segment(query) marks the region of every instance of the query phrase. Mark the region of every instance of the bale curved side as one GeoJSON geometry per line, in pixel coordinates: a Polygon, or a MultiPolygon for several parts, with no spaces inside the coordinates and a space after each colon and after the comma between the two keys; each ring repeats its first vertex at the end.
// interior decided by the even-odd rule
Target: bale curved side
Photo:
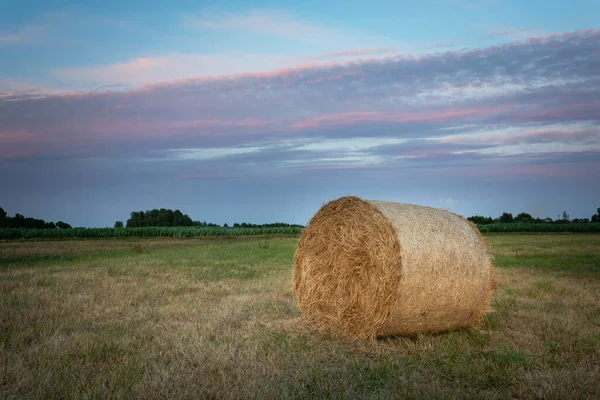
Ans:
{"type": "Polygon", "coordinates": [[[294,259],[295,263],[292,288],[302,314],[316,326],[323,329],[344,332],[356,337],[374,337],[390,317],[391,306],[394,302],[400,280],[400,247],[392,225],[375,207],[356,197],[344,197],[325,204],[313,217],[300,237],[294,259]]]}
{"type": "Polygon", "coordinates": [[[379,201],[368,201],[385,215],[395,228],[395,233],[402,246],[402,268],[400,281],[389,319],[378,334],[383,335],[413,334],[417,333],[432,332],[475,326],[479,324],[489,306],[493,284],[491,255],[488,246],[475,226],[462,217],[445,210],[408,204],[379,201]]]}

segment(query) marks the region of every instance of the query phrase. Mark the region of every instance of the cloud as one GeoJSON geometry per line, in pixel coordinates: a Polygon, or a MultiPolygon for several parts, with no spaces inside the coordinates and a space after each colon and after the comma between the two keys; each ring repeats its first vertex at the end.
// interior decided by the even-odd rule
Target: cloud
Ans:
{"type": "Polygon", "coordinates": [[[183,27],[189,30],[212,30],[249,35],[257,34],[298,43],[321,46],[360,43],[367,43],[390,42],[387,39],[370,35],[366,33],[302,21],[296,16],[286,11],[258,9],[244,13],[216,12],[208,11],[198,15],[185,15],[182,19],[183,27]]]}
{"type": "Polygon", "coordinates": [[[242,147],[240,148],[220,148],[176,149],[170,150],[175,159],[184,160],[206,160],[224,157],[234,155],[252,153],[259,152],[265,148],[258,147],[242,147]]]}
{"type": "MultiPolygon", "coordinates": [[[[600,30],[588,30],[548,36],[480,49],[415,56],[404,55],[356,62],[320,63],[276,70],[194,78],[148,84],[133,88],[112,87],[110,82],[147,81],[155,74],[167,74],[169,63],[147,58],[95,76],[82,75],[78,78],[95,78],[106,83],[105,89],[83,93],[39,94],[8,92],[0,95],[0,158],[13,159],[53,157],[128,157],[139,160],[185,165],[187,175],[221,172],[228,175],[340,171],[370,172],[423,171],[444,167],[456,172],[458,168],[494,169],[506,164],[516,168],[533,160],[542,166],[528,169],[534,174],[567,154],[600,154],[599,134],[600,114],[600,30]]],[[[197,62],[200,69],[200,60],[182,58],[180,64],[197,62]]],[[[570,172],[585,174],[588,170],[572,167],[570,172]]]]}
{"type": "Polygon", "coordinates": [[[492,28],[492,32],[488,34],[483,38],[488,39],[492,39],[502,37],[508,37],[512,39],[522,39],[533,36],[540,36],[545,33],[535,27],[516,28],[504,26],[500,27],[492,28]]]}
{"type": "Polygon", "coordinates": [[[20,28],[13,32],[0,32],[0,47],[10,45],[16,45],[31,44],[37,42],[43,36],[44,30],[44,26],[31,25],[27,25],[20,28]]]}
{"type": "Polygon", "coordinates": [[[512,145],[517,144],[540,144],[556,142],[568,143],[577,142],[585,144],[588,143],[600,143],[600,127],[590,124],[573,124],[569,126],[559,125],[548,126],[544,129],[523,130],[519,129],[502,129],[498,131],[491,130],[482,134],[473,134],[443,137],[440,141],[445,143],[466,144],[473,144],[484,143],[489,145],[508,144],[512,145]]]}
{"type": "Polygon", "coordinates": [[[395,53],[399,53],[402,51],[398,48],[392,47],[380,47],[378,48],[347,49],[340,51],[334,51],[321,54],[314,56],[306,57],[307,60],[315,61],[319,61],[335,59],[342,59],[355,58],[365,56],[380,56],[384,54],[395,53]]]}
{"type": "Polygon", "coordinates": [[[312,118],[292,124],[292,129],[306,129],[323,128],[333,126],[338,126],[353,125],[364,122],[392,123],[425,122],[433,122],[458,120],[467,121],[469,118],[484,115],[488,116],[505,109],[505,107],[495,109],[491,108],[471,109],[442,109],[427,111],[390,113],[372,112],[336,113],[312,118]]]}
{"type": "Polygon", "coordinates": [[[332,29],[299,21],[287,12],[272,10],[254,10],[245,14],[225,13],[214,13],[206,12],[198,16],[185,16],[183,19],[183,27],[195,29],[236,30],[255,32],[289,38],[298,40],[306,36],[312,37],[313,36],[319,37],[342,34],[332,29]]]}
{"type": "Polygon", "coordinates": [[[104,85],[116,82],[126,82],[126,84],[136,86],[164,81],[174,81],[187,78],[236,75],[246,73],[260,72],[273,68],[281,68],[292,63],[289,57],[255,54],[228,54],[199,55],[191,54],[172,54],[164,56],[138,58],[121,63],[94,67],[80,67],[62,68],[52,71],[52,77],[64,80],[82,80],[91,82],[95,85],[104,85]]]}

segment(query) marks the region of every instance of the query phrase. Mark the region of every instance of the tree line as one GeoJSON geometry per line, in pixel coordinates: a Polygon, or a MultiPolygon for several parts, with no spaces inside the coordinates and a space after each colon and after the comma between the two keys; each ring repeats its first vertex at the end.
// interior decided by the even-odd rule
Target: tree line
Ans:
{"type": "Polygon", "coordinates": [[[495,223],[515,223],[519,222],[524,223],[555,223],[559,224],[566,223],[577,223],[600,222],[600,208],[598,208],[597,213],[591,216],[591,218],[583,218],[570,220],[567,214],[563,212],[563,219],[559,218],[555,220],[551,218],[533,218],[529,213],[520,213],[513,217],[512,213],[505,212],[497,218],[486,217],[477,215],[466,218],[477,225],[485,225],[495,223]]]}
{"type": "Polygon", "coordinates": [[[14,217],[10,217],[3,208],[0,207],[0,228],[14,228],[37,229],[71,229],[72,226],[62,221],[55,222],[47,222],[41,219],[37,219],[29,217],[24,217],[22,214],[16,213],[14,217]]]}
{"type": "MultiPolygon", "coordinates": [[[[230,228],[227,223],[221,225],[214,223],[208,223],[205,221],[193,221],[187,214],[183,214],[180,210],[174,210],[162,208],[143,211],[137,211],[131,212],[130,217],[124,226],[123,221],[115,221],[114,228],[133,227],[217,227],[230,228]]],[[[279,222],[264,224],[254,224],[243,222],[239,223],[237,222],[230,227],[234,228],[276,228],[297,227],[302,228],[305,226],[279,222]]]]}

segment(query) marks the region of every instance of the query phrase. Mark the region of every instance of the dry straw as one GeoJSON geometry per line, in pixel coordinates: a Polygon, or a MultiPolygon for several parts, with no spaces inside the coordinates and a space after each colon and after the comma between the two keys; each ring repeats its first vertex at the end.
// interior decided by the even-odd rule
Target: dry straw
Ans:
{"type": "Polygon", "coordinates": [[[314,325],[322,329],[344,333],[357,338],[370,338],[389,335],[406,335],[475,326],[479,324],[488,308],[494,284],[491,253],[476,227],[462,217],[441,209],[392,202],[363,200],[357,197],[343,197],[326,204],[314,215],[300,238],[294,259],[293,291],[303,316],[314,325]]]}

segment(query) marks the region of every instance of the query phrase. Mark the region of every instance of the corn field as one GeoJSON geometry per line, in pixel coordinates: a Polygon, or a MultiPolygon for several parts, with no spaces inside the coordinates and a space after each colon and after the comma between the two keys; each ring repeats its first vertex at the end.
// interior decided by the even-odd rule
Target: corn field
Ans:
{"type": "Polygon", "coordinates": [[[562,224],[552,223],[528,223],[512,222],[510,223],[495,223],[483,225],[478,225],[480,232],[485,233],[519,232],[565,232],[588,233],[600,233],[600,223],[566,223],[562,224]]]}
{"type": "MultiPolygon", "coordinates": [[[[62,229],[36,229],[14,228],[0,228],[0,240],[37,239],[103,238],[148,237],[186,237],[272,235],[280,234],[285,235],[296,235],[302,233],[302,227],[264,227],[246,228],[238,227],[234,228],[212,227],[135,227],[133,228],[84,228],[62,229]]],[[[483,233],[534,232],[559,232],[600,233],[600,223],[561,224],[547,223],[492,223],[494,224],[478,225],[479,230],[483,233]]]]}
{"type": "Polygon", "coordinates": [[[301,232],[303,228],[295,227],[276,227],[242,228],[204,227],[136,227],[134,228],[84,228],[62,229],[35,229],[13,228],[0,228],[0,240],[31,239],[59,239],[82,238],[110,238],[133,237],[187,237],[210,236],[235,236],[258,235],[270,235],[274,234],[295,235],[301,232]]]}

